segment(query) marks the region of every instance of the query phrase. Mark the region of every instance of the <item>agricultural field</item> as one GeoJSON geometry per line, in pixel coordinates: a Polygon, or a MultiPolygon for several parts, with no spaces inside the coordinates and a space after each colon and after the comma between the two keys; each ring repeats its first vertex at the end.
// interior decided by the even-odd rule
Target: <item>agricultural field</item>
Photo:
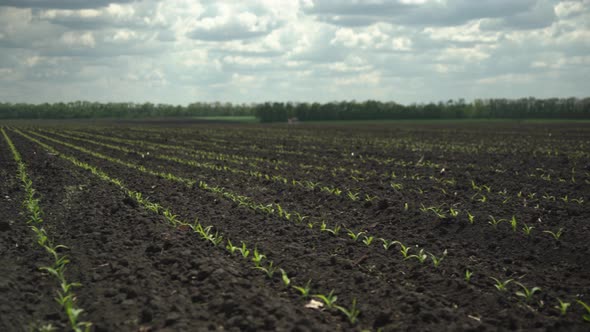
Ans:
{"type": "Polygon", "coordinates": [[[111,125],[55,124],[50,126],[4,125],[0,138],[0,291],[0,330],[151,331],[386,331],[531,330],[586,331],[590,330],[590,125],[583,123],[436,123],[409,122],[359,125],[296,125],[222,124],[111,125]]]}

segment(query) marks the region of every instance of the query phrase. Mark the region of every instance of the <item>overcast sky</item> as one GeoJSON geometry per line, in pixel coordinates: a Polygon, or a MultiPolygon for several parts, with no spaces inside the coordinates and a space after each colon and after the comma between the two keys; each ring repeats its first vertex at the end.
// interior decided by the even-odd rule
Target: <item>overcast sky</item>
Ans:
{"type": "Polygon", "coordinates": [[[590,0],[565,1],[547,0],[260,0],[253,1],[134,0],[0,0],[0,101],[30,102],[86,100],[95,101],[123,101],[185,104],[196,101],[256,102],[273,101],[393,100],[403,103],[435,101],[460,98],[515,97],[529,96],[544,97],[590,96],[590,0]]]}

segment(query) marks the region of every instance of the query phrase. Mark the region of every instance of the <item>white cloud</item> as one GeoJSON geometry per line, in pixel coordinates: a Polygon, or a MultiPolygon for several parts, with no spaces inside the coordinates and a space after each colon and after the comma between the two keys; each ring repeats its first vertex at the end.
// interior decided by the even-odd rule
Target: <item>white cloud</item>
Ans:
{"type": "Polygon", "coordinates": [[[75,32],[69,31],[64,33],[63,33],[60,39],[66,46],[79,47],[88,47],[93,48],[97,45],[92,32],[75,32]]]}
{"type": "Polygon", "coordinates": [[[79,2],[55,0],[47,1],[11,0],[11,6],[0,6],[0,100],[21,101],[91,100],[148,101],[186,104],[197,99],[245,102],[283,99],[304,101],[377,98],[402,102],[446,100],[452,97],[478,98],[527,95],[550,96],[584,96],[590,94],[586,81],[590,71],[590,0],[569,1],[537,0],[512,1],[430,0],[370,1],[346,0],[284,0],[220,1],[170,0],[116,1],[96,0],[79,2]],[[35,90],[35,94],[18,91],[17,87],[26,91],[35,90]]]}
{"type": "Polygon", "coordinates": [[[505,75],[500,75],[484,78],[477,80],[477,83],[486,85],[499,84],[497,83],[508,84],[523,84],[530,83],[533,79],[534,76],[531,74],[503,74],[505,75]]]}

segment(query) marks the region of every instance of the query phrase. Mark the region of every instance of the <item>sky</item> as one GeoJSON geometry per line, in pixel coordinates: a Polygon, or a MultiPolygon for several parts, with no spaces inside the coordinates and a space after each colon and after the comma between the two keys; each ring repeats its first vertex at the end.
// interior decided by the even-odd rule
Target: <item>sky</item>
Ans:
{"type": "Polygon", "coordinates": [[[588,97],[590,91],[590,0],[563,1],[549,0],[258,0],[229,1],[163,0],[0,0],[0,101],[36,103],[83,100],[105,102],[146,102],[176,104],[217,101],[239,103],[272,101],[317,102],[370,99],[403,103],[442,101],[450,99],[545,97],[588,97]]]}

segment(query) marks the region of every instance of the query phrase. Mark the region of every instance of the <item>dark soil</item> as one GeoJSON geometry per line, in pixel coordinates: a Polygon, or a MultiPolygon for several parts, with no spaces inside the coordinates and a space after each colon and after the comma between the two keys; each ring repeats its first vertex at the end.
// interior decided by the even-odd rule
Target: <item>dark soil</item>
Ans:
{"type": "MultiPolygon", "coordinates": [[[[304,308],[307,301],[282,285],[279,273],[272,280],[253,268],[251,263],[202,241],[196,234],[169,226],[164,219],[142,208],[113,185],[104,182],[13,131],[8,133],[22,154],[41,199],[48,231],[56,241],[69,247],[68,279],[83,283],[75,292],[85,320],[93,322],[95,331],[148,330],[423,330],[539,330],[584,331],[590,326],[582,320],[583,308],[575,303],[578,298],[590,304],[589,218],[590,160],[585,149],[590,138],[590,128],[584,125],[495,125],[490,128],[467,126],[373,126],[368,128],[334,127],[191,126],[172,129],[135,127],[127,129],[81,128],[78,134],[52,129],[35,132],[118,159],[221,187],[265,205],[275,203],[310,218],[300,224],[242,207],[219,195],[139,171],[33,135],[61,152],[97,167],[177,214],[183,220],[212,225],[235,244],[254,245],[288,273],[293,284],[302,285],[312,279],[313,293],[327,294],[333,289],[338,296],[337,304],[348,307],[355,298],[361,313],[358,324],[350,324],[337,310],[304,308]],[[359,202],[307,188],[209,168],[189,166],[154,157],[159,153],[238,169],[311,181],[363,193],[359,202]],[[172,149],[159,148],[147,155],[144,146],[110,142],[109,136],[178,146],[252,159],[202,158],[172,149]],[[380,237],[413,246],[412,254],[423,248],[439,257],[445,249],[449,254],[436,269],[429,258],[421,265],[416,259],[404,260],[395,244],[387,251],[381,245],[380,237]],[[420,211],[420,205],[452,207],[462,212],[457,218],[440,218],[420,211]],[[345,227],[376,236],[370,247],[347,236],[345,227]],[[528,301],[514,294],[521,289],[515,282],[542,289],[528,301]],[[82,138],[85,132],[103,135],[95,144],[61,136],[60,132],[82,138]],[[519,223],[515,233],[507,221],[493,228],[489,216],[508,220],[514,215],[519,223]],[[491,278],[513,279],[506,292],[497,291],[491,278]],[[318,229],[322,219],[331,227],[343,227],[337,237],[318,229]],[[558,315],[557,298],[572,304],[565,316],[558,315]],[[565,228],[559,242],[542,230],[555,230],[565,228]],[[473,190],[471,181],[492,187],[491,192],[473,190]],[[104,143],[120,145],[137,152],[128,153],[107,147],[104,143]],[[524,223],[535,228],[527,238],[520,229],[524,223]],[[463,280],[467,269],[474,273],[470,283],[463,280]],[[364,202],[364,194],[379,196],[372,202],[364,202]],[[466,210],[476,216],[474,224],[468,223],[466,210]],[[486,203],[473,198],[475,194],[488,196],[486,203]],[[393,190],[391,182],[403,184],[402,190],[393,190]],[[583,196],[582,204],[570,201],[583,196]],[[570,179],[575,168],[575,182],[570,179]]],[[[64,327],[65,316],[51,299],[56,286],[51,278],[37,270],[48,257],[36,247],[21,211],[22,192],[6,143],[2,147],[2,212],[9,221],[0,225],[3,267],[0,286],[6,296],[0,301],[1,330],[20,330],[41,323],[64,327]],[[32,305],[25,295],[38,299],[32,305]]]]}

